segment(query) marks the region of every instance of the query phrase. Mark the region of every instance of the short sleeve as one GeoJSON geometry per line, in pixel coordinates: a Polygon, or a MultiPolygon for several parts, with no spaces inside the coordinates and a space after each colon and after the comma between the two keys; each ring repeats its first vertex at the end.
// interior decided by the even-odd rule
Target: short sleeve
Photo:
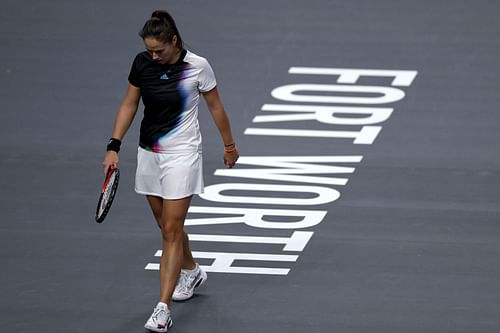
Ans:
{"type": "Polygon", "coordinates": [[[132,65],[130,71],[128,78],[129,83],[136,87],[140,87],[141,84],[140,77],[139,69],[140,55],[137,55],[134,60],[132,65]]]}
{"type": "Polygon", "coordinates": [[[216,87],[216,80],[215,75],[212,69],[212,68],[206,59],[202,59],[204,60],[201,63],[201,70],[199,76],[199,85],[198,87],[200,92],[207,92],[211,90],[216,87]]]}

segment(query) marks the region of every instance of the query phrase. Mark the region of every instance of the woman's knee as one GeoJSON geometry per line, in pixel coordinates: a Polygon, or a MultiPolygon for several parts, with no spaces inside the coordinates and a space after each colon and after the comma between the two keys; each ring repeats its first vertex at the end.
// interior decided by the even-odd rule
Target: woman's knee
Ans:
{"type": "Polygon", "coordinates": [[[162,221],[161,230],[162,236],[165,241],[171,242],[180,241],[182,242],[184,238],[183,221],[179,221],[165,220],[167,221],[162,221]]]}
{"type": "Polygon", "coordinates": [[[183,242],[184,236],[185,238],[183,227],[184,229],[184,223],[187,213],[190,201],[190,197],[182,199],[176,200],[164,200],[162,209],[161,224],[162,233],[164,240],[169,241],[178,241],[183,242]]]}

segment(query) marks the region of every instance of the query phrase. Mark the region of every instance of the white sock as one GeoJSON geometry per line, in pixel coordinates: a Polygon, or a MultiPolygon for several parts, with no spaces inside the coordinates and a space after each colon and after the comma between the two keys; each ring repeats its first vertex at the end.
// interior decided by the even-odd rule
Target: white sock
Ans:
{"type": "Polygon", "coordinates": [[[157,306],[155,307],[160,308],[162,308],[168,310],[168,306],[167,304],[162,302],[158,302],[157,306]]]}
{"type": "Polygon", "coordinates": [[[191,273],[195,272],[198,267],[198,264],[196,264],[194,268],[190,270],[188,269],[182,269],[186,272],[191,273]]]}

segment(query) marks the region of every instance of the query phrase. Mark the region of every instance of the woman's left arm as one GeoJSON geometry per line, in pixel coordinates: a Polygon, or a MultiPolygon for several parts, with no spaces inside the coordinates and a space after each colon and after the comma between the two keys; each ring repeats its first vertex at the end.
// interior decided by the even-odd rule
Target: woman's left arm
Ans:
{"type": "Polygon", "coordinates": [[[219,131],[223,141],[224,145],[224,164],[230,168],[234,166],[239,156],[235,143],[233,139],[229,119],[225,111],[216,87],[211,90],[207,92],[202,93],[215,124],[219,131]]]}

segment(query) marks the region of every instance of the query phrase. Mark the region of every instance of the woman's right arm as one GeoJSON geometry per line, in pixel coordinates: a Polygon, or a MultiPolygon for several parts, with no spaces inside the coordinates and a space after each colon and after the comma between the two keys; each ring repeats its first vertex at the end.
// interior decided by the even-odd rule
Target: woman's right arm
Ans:
{"type": "MultiPolygon", "coordinates": [[[[140,88],[133,86],[129,82],[126,95],[116,115],[112,133],[112,138],[122,141],[123,138],[131,125],[137,111],[140,98],[140,88]]],[[[112,167],[116,168],[119,162],[118,153],[114,151],[110,150],[106,152],[105,158],[103,163],[104,167],[104,173],[106,174],[109,168],[112,167]]]]}

